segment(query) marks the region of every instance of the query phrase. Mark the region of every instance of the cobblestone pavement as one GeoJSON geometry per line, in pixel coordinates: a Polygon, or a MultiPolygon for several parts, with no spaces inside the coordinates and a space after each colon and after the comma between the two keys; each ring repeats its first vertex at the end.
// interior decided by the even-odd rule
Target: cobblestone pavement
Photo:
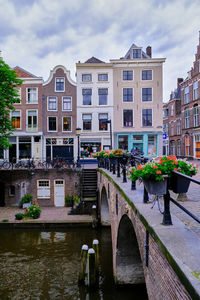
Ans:
{"type": "MultiPolygon", "coordinates": [[[[191,182],[190,185],[187,195],[187,200],[180,201],[182,200],[181,197],[179,203],[182,205],[200,219],[200,185],[199,185],[195,183],[191,182]]],[[[176,215],[186,226],[195,232],[200,236],[200,224],[193,219],[183,211],[171,202],[171,210],[172,214],[176,215]]],[[[192,177],[198,180],[200,180],[200,161],[195,160],[191,162],[193,162],[199,166],[199,171],[196,176],[192,177]]],[[[176,201],[177,195],[172,193],[172,196],[176,201]]],[[[172,217],[172,223],[173,221],[173,215],[172,217]]]]}

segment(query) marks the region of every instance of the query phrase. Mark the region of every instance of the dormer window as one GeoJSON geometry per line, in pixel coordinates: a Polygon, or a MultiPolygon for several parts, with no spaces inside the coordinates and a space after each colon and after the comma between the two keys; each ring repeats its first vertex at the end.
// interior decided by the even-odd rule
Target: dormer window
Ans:
{"type": "Polygon", "coordinates": [[[133,59],[136,58],[141,58],[141,49],[133,49],[133,59]]]}
{"type": "Polygon", "coordinates": [[[55,89],[56,92],[64,92],[65,90],[64,82],[64,78],[56,78],[56,82],[55,89]]]}

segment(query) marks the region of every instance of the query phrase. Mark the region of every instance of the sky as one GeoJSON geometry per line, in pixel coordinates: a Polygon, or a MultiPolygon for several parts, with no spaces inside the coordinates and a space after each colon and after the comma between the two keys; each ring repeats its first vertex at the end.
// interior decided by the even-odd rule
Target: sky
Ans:
{"type": "Polygon", "coordinates": [[[148,45],[152,46],[152,58],[166,58],[163,70],[163,102],[169,101],[170,92],[175,89],[178,77],[187,78],[187,72],[191,69],[199,40],[200,21],[200,0],[95,0],[0,0],[0,48],[4,60],[12,67],[19,66],[30,72],[47,80],[50,72],[56,65],[62,64],[71,72],[71,76],[74,81],[77,61],[85,62],[89,58],[94,56],[106,62],[112,59],[118,59],[124,56],[133,43],[146,49],[148,45]]]}

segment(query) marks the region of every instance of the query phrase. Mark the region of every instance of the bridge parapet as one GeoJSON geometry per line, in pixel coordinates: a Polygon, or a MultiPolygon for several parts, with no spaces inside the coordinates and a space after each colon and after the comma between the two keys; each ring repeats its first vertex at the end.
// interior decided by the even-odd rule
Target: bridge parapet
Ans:
{"type": "MultiPolygon", "coordinates": [[[[149,299],[200,299],[200,257],[199,253],[200,245],[200,240],[195,233],[187,229],[185,225],[177,218],[173,216],[173,226],[163,226],[161,222],[162,217],[157,209],[151,209],[151,203],[143,203],[143,185],[137,184],[137,190],[131,191],[131,182],[123,183],[121,178],[118,178],[110,172],[98,169],[99,208],[101,209],[102,191],[104,195],[104,203],[107,199],[107,205],[109,216],[111,226],[113,253],[113,267],[116,282],[120,284],[136,284],[145,280],[149,299]]],[[[102,218],[105,211],[101,210],[101,216],[102,218]]]]}

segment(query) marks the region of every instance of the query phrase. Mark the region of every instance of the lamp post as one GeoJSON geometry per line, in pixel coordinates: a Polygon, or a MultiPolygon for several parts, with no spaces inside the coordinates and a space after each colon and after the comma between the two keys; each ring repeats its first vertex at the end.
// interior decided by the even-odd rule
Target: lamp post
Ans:
{"type": "Polygon", "coordinates": [[[105,124],[110,124],[110,149],[112,149],[112,123],[111,119],[109,120],[104,121],[105,124]]]}
{"type": "Polygon", "coordinates": [[[76,128],[76,135],[78,139],[78,147],[77,162],[77,167],[80,168],[81,167],[80,160],[80,144],[79,146],[80,142],[80,140],[79,142],[80,138],[81,128],[77,127],[79,128],[76,128]]]}

